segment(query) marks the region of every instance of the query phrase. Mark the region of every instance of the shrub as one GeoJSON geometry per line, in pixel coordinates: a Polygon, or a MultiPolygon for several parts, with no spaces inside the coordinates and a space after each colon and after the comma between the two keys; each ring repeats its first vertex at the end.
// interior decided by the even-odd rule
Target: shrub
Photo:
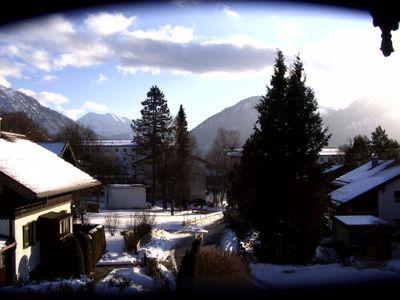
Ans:
{"type": "Polygon", "coordinates": [[[248,222],[246,222],[239,212],[238,208],[234,207],[230,207],[224,211],[224,220],[226,224],[227,227],[233,230],[238,237],[239,239],[243,239],[248,231],[252,228],[251,227],[248,222]]]}
{"type": "Polygon", "coordinates": [[[84,260],[85,270],[85,274],[90,274],[94,269],[95,265],[93,251],[92,243],[88,234],[81,231],[79,231],[74,233],[79,242],[81,246],[84,260]]]}
{"type": "Polygon", "coordinates": [[[106,243],[104,226],[100,225],[99,225],[89,231],[88,233],[91,237],[92,246],[93,252],[93,258],[95,263],[100,259],[105,252],[106,250],[106,243]]]}
{"type": "Polygon", "coordinates": [[[137,253],[137,245],[140,240],[151,233],[152,228],[154,227],[155,221],[155,214],[151,214],[149,211],[145,211],[137,214],[131,214],[129,223],[127,225],[127,229],[122,232],[124,239],[125,247],[127,251],[135,250],[137,253]]]}
{"type": "Polygon", "coordinates": [[[59,266],[58,268],[55,264],[53,267],[54,270],[59,273],[60,276],[71,276],[78,277],[80,275],[85,273],[84,262],[83,254],[82,249],[78,241],[75,236],[69,235],[59,242],[59,258],[58,262],[59,266]]]}
{"type": "Polygon", "coordinates": [[[123,234],[124,238],[125,247],[127,251],[135,250],[137,253],[137,245],[142,238],[151,233],[151,231],[152,227],[148,224],[142,223],[135,226],[131,229],[123,232],[125,233],[123,234]]]}
{"type": "Polygon", "coordinates": [[[237,255],[229,252],[225,252],[214,247],[206,247],[201,249],[197,252],[194,271],[194,287],[203,289],[228,288],[236,288],[234,289],[246,288],[250,286],[250,270],[244,259],[237,255]]]}
{"type": "Polygon", "coordinates": [[[104,218],[105,220],[105,226],[110,235],[113,236],[117,230],[119,223],[119,218],[117,214],[113,213],[107,213],[104,218]]]}
{"type": "Polygon", "coordinates": [[[190,250],[186,250],[184,257],[182,258],[181,265],[178,272],[176,280],[177,290],[191,290],[194,285],[194,274],[195,270],[196,258],[198,252],[202,241],[201,237],[199,235],[193,242],[190,250]]]}
{"type": "Polygon", "coordinates": [[[85,273],[87,274],[91,272],[94,268],[96,263],[102,256],[106,250],[106,243],[104,226],[100,225],[84,224],[74,224],[74,231],[77,238],[81,246],[83,254],[85,265],[85,273]]]}

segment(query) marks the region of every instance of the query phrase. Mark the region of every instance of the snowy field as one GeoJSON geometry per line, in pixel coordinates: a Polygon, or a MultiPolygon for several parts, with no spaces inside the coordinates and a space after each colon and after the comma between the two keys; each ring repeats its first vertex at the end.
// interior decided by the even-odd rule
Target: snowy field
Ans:
{"type": "MultiPolygon", "coordinates": [[[[178,212],[172,217],[170,212],[157,207],[150,211],[156,215],[156,227],[153,231],[152,238],[139,252],[139,254],[129,253],[124,250],[123,238],[120,233],[130,221],[133,211],[113,211],[120,219],[118,232],[113,236],[106,232],[107,250],[97,265],[115,266],[114,270],[93,286],[87,276],[77,279],[62,280],[51,282],[42,282],[26,284],[16,288],[8,287],[0,289],[0,292],[50,293],[63,291],[74,292],[89,291],[99,295],[128,294],[155,291],[160,288],[160,284],[146,273],[140,262],[144,254],[156,258],[160,262],[165,261],[171,253],[176,243],[182,238],[192,235],[194,231],[200,231],[205,226],[222,218],[222,214],[215,215],[211,218],[201,220],[193,224],[184,226],[184,223],[193,218],[199,218],[199,214],[190,211],[178,212]]],[[[356,283],[371,280],[400,278],[400,259],[393,259],[378,267],[372,268],[362,265],[356,265],[344,266],[338,263],[326,264],[312,264],[304,266],[288,265],[276,265],[261,263],[251,263],[250,267],[254,285],[261,288],[270,287],[279,289],[305,287],[312,287],[320,285],[356,283]]],[[[237,251],[237,239],[231,231],[227,230],[220,242],[222,248],[227,251],[237,251]]],[[[91,224],[104,224],[106,215],[112,212],[104,210],[99,213],[88,213],[86,217],[91,224]]],[[[167,280],[171,290],[175,289],[175,279],[172,273],[160,264],[161,272],[167,280]]]]}

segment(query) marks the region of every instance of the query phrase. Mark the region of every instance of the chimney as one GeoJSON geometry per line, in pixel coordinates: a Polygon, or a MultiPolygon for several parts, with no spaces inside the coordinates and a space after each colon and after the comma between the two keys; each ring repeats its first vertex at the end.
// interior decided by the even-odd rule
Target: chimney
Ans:
{"type": "Polygon", "coordinates": [[[371,168],[373,168],[377,166],[378,166],[379,162],[379,159],[377,155],[376,154],[372,154],[371,161],[371,168]]]}

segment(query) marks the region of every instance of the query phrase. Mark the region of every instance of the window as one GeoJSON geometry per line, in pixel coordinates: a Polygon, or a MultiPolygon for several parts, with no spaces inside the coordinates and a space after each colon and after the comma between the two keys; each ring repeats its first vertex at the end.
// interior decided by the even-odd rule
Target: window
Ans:
{"type": "Polygon", "coordinates": [[[123,152],[126,152],[128,150],[125,148],[123,148],[123,152]]]}
{"type": "Polygon", "coordinates": [[[23,226],[23,248],[26,248],[35,244],[36,242],[36,221],[33,221],[23,226]]]}
{"type": "Polygon", "coordinates": [[[117,148],[115,148],[115,152],[118,152],[120,150],[117,148]]]}
{"type": "Polygon", "coordinates": [[[396,203],[400,203],[400,191],[394,191],[394,202],[396,203]]]}

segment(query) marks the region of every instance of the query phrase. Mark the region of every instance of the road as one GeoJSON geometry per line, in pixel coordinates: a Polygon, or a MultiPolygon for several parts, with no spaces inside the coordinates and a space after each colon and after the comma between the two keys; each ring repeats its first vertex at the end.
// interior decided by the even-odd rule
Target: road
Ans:
{"type": "MultiPolygon", "coordinates": [[[[223,234],[226,228],[222,218],[214,223],[203,228],[208,231],[204,236],[202,244],[204,246],[209,246],[218,245],[223,234]]],[[[193,236],[192,236],[181,239],[175,246],[174,255],[176,265],[179,269],[182,259],[185,254],[186,250],[190,249],[194,238],[193,236]]]]}

